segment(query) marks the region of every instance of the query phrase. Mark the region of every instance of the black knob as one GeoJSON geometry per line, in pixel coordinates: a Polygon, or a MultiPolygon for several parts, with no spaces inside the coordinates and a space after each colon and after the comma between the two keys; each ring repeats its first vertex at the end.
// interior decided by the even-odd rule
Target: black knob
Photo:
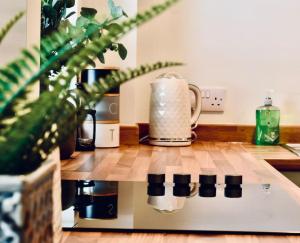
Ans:
{"type": "Polygon", "coordinates": [[[149,184],[147,190],[147,194],[150,196],[164,196],[165,194],[165,187],[163,185],[159,184],[149,184]]]}
{"type": "Polygon", "coordinates": [[[199,175],[199,184],[200,182],[199,195],[201,197],[215,197],[216,195],[216,185],[215,187],[217,180],[217,176],[215,175],[199,175]]]}
{"type": "Polygon", "coordinates": [[[241,198],[242,196],[242,188],[240,187],[235,186],[233,187],[226,187],[225,190],[224,195],[225,193],[225,197],[230,198],[241,198]]]}
{"type": "Polygon", "coordinates": [[[215,175],[199,175],[199,183],[202,185],[215,185],[217,181],[217,176],[215,175]]]}
{"type": "Polygon", "coordinates": [[[216,197],[216,187],[214,186],[210,186],[204,187],[206,186],[201,186],[199,189],[199,196],[202,197],[216,197]]]}
{"type": "Polygon", "coordinates": [[[165,174],[148,174],[148,183],[151,184],[163,184],[165,181],[165,174]]]}
{"type": "Polygon", "coordinates": [[[225,192],[224,190],[225,197],[232,198],[238,198],[242,197],[242,190],[241,186],[242,182],[242,176],[240,175],[226,175],[225,178],[225,185],[226,183],[225,192]]]}
{"type": "Polygon", "coordinates": [[[187,185],[191,183],[191,175],[189,174],[174,174],[173,177],[173,182],[177,185],[187,185]]]}
{"type": "Polygon", "coordinates": [[[225,178],[225,184],[228,186],[238,186],[242,184],[242,175],[226,175],[225,178]]]}
{"type": "Polygon", "coordinates": [[[186,197],[190,196],[190,187],[189,185],[185,186],[187,185],[180,185],[176,186],[176,184],[173,188],[173,195],[177,197],[186,197]]]}

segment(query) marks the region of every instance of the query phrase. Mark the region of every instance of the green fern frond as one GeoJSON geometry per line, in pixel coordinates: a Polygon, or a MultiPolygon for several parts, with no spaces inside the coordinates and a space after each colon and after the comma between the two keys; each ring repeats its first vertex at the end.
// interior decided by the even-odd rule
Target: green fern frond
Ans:
{"type": "Polygon", "coordinates": [[[141,76],[160,69],[183,65],[183,63],[177,62],[159,62],[149,65],[141,65],[140,67],[133,69],[129,69],[125,71],[113,71],[110,75],[105,78],[101,78],[92,85],[93,86],[85,84],[84,87],[88,93],[86,103],[93,102],[99,102],[102,98],[102,96],[110,90],[121,85],[122,84],[130,80],[132,80],[141,76]],[[92,98],[95,97],[97,98],[92,98]]]}
{"type": "MultiPolygon", "coordinates": [[[[2,141],[0,138],[0,174],[17,174],[30,172],[39,166],[41,162],[45,160],[48,154],[55,149],[58,143],[63,140],[75,129],[77,122],[82,122],[85,117],[80,113],[81,107],[76,108],[66,101],[70,96],[61,93],[61,89],[58,89],[53,92],[46,92],[42,93],[38,100],[30,105],[30,113],[25,115],[11,126],[1,133],[2,141]],[[79,115],[77,121],[72,120],[77,111],[79,115]],[[58,134],[58,127],[64,127],[58,134]],[[8,162],[14,161],[13,164],[8,162]]],[[[110,75],[91,86],[86,86],[86,91],[76,90],[77,94],[80,97],[82,108],[96,102],[100,101],[103,95],[112,88],[118,86],[127,81],[157,70],[164,68],[181,65],[181,63],[169,62],[159,62],[152,65],[142,66],[138,68],[125,71],[118,71],[114,72],[110,75]]]]}
{"type": "MultiPolygon", "coordinates": [[[[72,44],[65,44],[68,39],[66,35],[60,33],[54,34],[57,36],[51,36],[50,38],[56,38],[55,45],[54,45],[48,49],[44,47],[41,56],[45,59],[51,50],[55,50],[61,48],[58,52],[42,65],[38,72],[28,79],[24,81],[17,78],[19,85],[12,90],[10,89],[6,92],[10,95],[6,95],[4,100],[0,98],[0,116],[7,107],[12,107],[12,104],[15,99],[25,99],[24,94],[27,86],[35,82],[41,78],[50,70],[57,65],[57,62],[62,59],[68,59],[67,68],[68,75],[62,74],[58,77],[58,80],[64,80],[65,86],[71,81],[74,76],[85,68],[90,64],[90,60],[96,58],[97,54],[103,51],[110,43],[115,42],[131,30],[157,16],[179,0],[167,0],[163,3],[155,6],[143,14],[138,14],[136,17],[126,21],[117,28],[110,30],[106,36],[100,38],[92,41],[85,47],[81,47],[80,45],[86,39],[85,35],[76,33],[78,38],[74,38],[72,44]],[[76,46],[80,46],[80,47],[77,51],[76,46]]],[[[4,84],[1,85],[1,80],[0,82],[0,88],[4,89],[12,86],[8,86],[4,84]]],[[[29,53],[32,52],[25,52],[27,60],[31,60],[29,53]]],[[[49,44],[50,39],[46,39],[45,42],[49,44]]],[[[38,51],[38,48],[34,49],[38,51]]]]}
{"type": "MultiPolygon", "coordinates": [[[[143,14],[139,14],[134,18],[125,22],[117,29],[112,29],[104,36],[97,40],[93,40],[86,47],[82,44],[85,37],[81,33],[77,33],[71,36],[72,44],[70,44],[70,36],[60,33],[43,40],[45,44],[41,46],[41,50],[38,48],[23,51],[22,57],[1,70],[0,75],[0,121],[10,117],[14,114],[13,121],[7,126],[0,130],[0,174],[18,174],[30,172],[36,168],[46,159],[48,154],[55,148],[60,140],[65,138],[75,127],[75,122],[72,122],[72,118],[76,112],[79,112],[79,121],[84,120],[84,115],[80,112],[82,107],[73,107],[66,101],[70,97],[65,90],[71,79],[83,69],[87,66],[91,59],[95,58],[96,54],[103,51],[112,41],[116,41],[132,29],[153,18],[165,10],[178,0],[166,0],[163,4],[159,4],[143,14]],[[29,87],[41,78],[45,78],[45,74],[52,68],[62,59],[70,59],[67,63],[67,74],[63,73],[59,75],[53,92],[43,92],[38,100],[25,106],[20,105],[26,96],[29,87]],[[38,69],[38,54],[45,58],[53,51],[57,52],[38,69]],[[58,127],[64,127],[63,131],[58,132],[58,127]]],[[[126,72],[115,72],[110,76],[91,87],[86,87],[87,93],[77,90],[77,97],[81,98],[82,106],[90,105],[100,100],[103,94],[111,88],[131,79],[155,70],[162,68],[181,64],[165,62],[149,66],[143,66],[138,69],[130,70],[126,72]]]]}
{"type": "Polygon", "coordinates": [[[22,18],[25,13],[24,11],[17,13],[11,20],[10,19],[0,31],[0,45],[7,34],[16,23],[22,18]]]}
{"type": "Polygon", "coordinates": [[[11,104],[17,99],[27,100],[24,96],[25,91],[27,86],[32,84],[39,80],[44,78],[44,76],[48,74],[48,71],[55,68],[58,60],[64,56],[70,55],[72,51],[72,47],[69,43],[73,36],[62,34],[53,33],[54,34],[41,41],[41,50],[35,46],[30,50],[25,48],[22,52],[22,57],[9,64],[5,67],[0,70],[0,91],[6,94],[4,96],[0,96],[0,118],[2,114],[8,107],[13,108],[11,104]],[[45,61],[50,54],[57,49],[61,49],[59,54],[53,57],[49,60],[40,69],[39,62],[40,58],[45,61]],[[29,74],[31,75],[24,75],[29,74]]]}

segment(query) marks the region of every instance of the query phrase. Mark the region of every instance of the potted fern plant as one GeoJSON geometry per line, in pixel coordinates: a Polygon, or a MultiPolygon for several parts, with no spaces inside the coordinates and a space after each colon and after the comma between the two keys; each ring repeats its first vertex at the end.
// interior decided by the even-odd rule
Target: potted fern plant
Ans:
{"type": "MultiPolygon", "coordinates": [[[[49,160],[49,155],[56,149],[59,143],[69,136],[77,124],[70,119],[77,113],[79,122],[84,121],[83,107],[93,105],[100,100],[107,91],[137,77],[162,68],[180,65],[182,64],[175,62],[161,62],[123,71],[115,71],[105,78],[101,78],[91,86],[85,86],[85,90],[76,90],[76,97],[82,101],[75,106],[66,101],[73,98],[68,93],[69,82],[112,43],[116,43],[119,39],[131,30],[150,20],[166,10],[179,0],[165,0],[164,2],[153,7],[147,11],[125,21],[119,25],[113,26],[100,38],[94,38],[87,43],[85,43],[87,33],[75,29],[67,34],[62,31],[56,31],[41,40],[40,48],[36,47],[22,51],[19,58],[0,69],[0,186],[0,242],[59,242],[60,223],[56,217],[60,210],[53,210],[53,202],[60,202],[59,193],[53,189],[54,172],[58,161],[49,160]],[[66,60],[65,65],[65,71],[58,74],[56,80],[51,89],[44,92],[34,102],[27,99],[31,88],[39,79],[49,83],[48,76],[49,70],[56,69],[62,60],[66,60]],[[40,66],[38,60],[45,60],[40,66]],[[66,128],[58,131],[58,126],[66,128]],[[50,55],[55,51],[56,55],[50,55]],[[54,235],[56,230],[58,234],[54,235]]],[[[92,29],[87,36],[97,33],[98,29],[92,29]]],[[[0,34],[6,31],[7,25],[0,34]]]]}

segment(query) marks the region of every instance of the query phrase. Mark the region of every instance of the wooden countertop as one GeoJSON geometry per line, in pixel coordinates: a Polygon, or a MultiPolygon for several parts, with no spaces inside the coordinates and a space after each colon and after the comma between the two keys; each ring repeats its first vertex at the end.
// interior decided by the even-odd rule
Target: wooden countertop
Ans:
{"type": "MultiPolygon", "coordinates": [[[[192,175],[192,181],[198,181],[198,175],[201,173],[215,173],[218,177],[218,182],[223,182],[225,174],[242,174],[244,183],[277,183],[283,185],[288,192],[300,203],[300,189],[280,173],[266,161],[293,161],[293,163],[300,164],[299,157],[279,146],[272,147],[266,146],[258,146],[240,143],[198,142],[189,147],[156,147],[144,145],[134,146],[124,146],[114,149],[98,149],[92,152],[75,153],[72,159],[62,161],[62,179],[70,180],[75,179],[110,180],[139,181],[146,181],[147,173],[166,173],[166,181],[172,181],[172,175],[175,173],[188,173],[192,175]]],[[[254,242],[266,241],[275,242],[300,242],[300,237],[288,236],[226,235],[199,235],[140,234],[102,233],[64,232],[63,243],[90,242],[184,242],[243,242],[241,241],[254,242]]]]}
{"type": "Polygon", "coordinates": [[[300,157],[291,152],[283,147],[279,146],[257,146],[250,144],[244,144],[243,147],[258,159],[262,159],[266,161],[278,170],[283,171],[300,171],[300,157]]]}

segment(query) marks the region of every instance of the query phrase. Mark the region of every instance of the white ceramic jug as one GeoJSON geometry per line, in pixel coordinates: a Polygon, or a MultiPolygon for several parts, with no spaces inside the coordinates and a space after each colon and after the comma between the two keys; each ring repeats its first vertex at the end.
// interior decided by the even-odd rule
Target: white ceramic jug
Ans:
{"type": "Polygon", "coordinates": [[[175,74],[163,74],[156,79],[151,85],[152,90],[151,94],[150,111],[149,144],[163,146],[185,146],[191,144],[191,134],[192,132],[191,127],[197,123],[201,110],[201,93],[198,87],[194,85],[190,85],[182,78],[175,74]],[[189,89],[195,94],[196,106],[195,110],[192,115],[190,94],[189,89]]]}

